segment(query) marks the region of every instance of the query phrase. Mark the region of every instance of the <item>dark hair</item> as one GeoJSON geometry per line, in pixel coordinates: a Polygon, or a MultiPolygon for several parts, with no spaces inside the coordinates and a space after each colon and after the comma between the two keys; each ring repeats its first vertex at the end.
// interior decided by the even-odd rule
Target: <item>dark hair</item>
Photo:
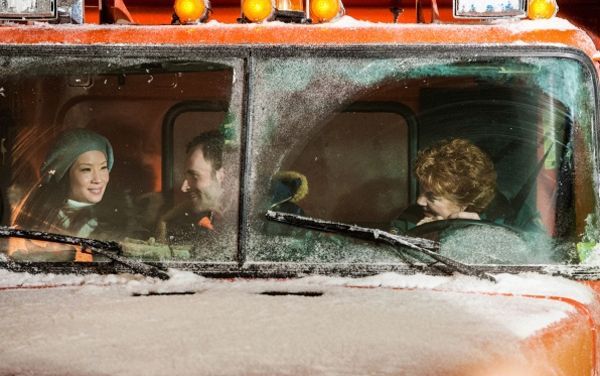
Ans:
{"type": "Polygon", "coordinates": [[[209,161],[212,165],[214,172],[222,168],[224,138],[220,131],[216,130],[204,132],[192,139],[186,146],[186,154],[190,154],[198,149],[202,150],[203,155],[205,160],[209,161]]]}

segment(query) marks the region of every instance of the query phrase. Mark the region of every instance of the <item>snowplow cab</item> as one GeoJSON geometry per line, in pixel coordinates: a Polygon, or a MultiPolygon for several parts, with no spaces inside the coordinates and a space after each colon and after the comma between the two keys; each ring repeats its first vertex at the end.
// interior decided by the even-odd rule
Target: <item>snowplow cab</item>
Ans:
{"type": "MultiPolygon", "coordinates": [[[[598,222],[599,41],[591,19],[575,11],[580,2],[555,0],[425,1],[256,0],[228,1],[49,0],[0,3],[0,110],[1,194],[0,265],[14,271],[101,273],[129,270],[165,278],[166,268],[178,268],[213,277],[292,277],[315,274],[361,277],[382,273],[446,275],[463,274],[493,282],[502,274],[539,273],[584,280],[586,291],[598,290],[600,254],[598,222]]],[[[597,374],[597,297],[579,300],[551,294],[552,303],[568,304],[567,318],[551,330],[516,340],[528,360],[558,351],[554,339],[571,355],[542,357],[529,371],[549,367],[567,374],[597,374]]],[[[527,298],[542,300],[538,290],[527,298]]],[[[508,290],[495,295],[519,295],[508,290]]]]}

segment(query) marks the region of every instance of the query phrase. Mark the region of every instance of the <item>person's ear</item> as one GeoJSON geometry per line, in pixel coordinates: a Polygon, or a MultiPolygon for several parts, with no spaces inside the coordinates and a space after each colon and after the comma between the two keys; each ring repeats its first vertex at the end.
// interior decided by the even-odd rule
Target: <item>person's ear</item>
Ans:
{"type": "Polygon", "coordinates": [[[185,193],[187,193],[190,189],[190,187],[188,179],[186,177],[182,183],[180,190],[185,193]]]}

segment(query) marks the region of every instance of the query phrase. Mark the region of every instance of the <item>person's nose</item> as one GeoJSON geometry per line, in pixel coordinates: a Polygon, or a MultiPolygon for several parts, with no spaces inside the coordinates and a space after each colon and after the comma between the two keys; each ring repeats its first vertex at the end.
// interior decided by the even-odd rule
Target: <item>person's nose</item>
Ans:
{"type": "Polygon", "coordinates": [[[187,179],[185,179],[182,184],[181,189],[182,192],[188,192],[190,188],[189,183],[187,179]]]}
{"type": "Polygon", "coordinates": [[[420,194],[417,199],[417,204],[420,206],[425,207],[427,204],[427,200],[424,194],[420,194]]]}
{"type": "Polygon", "coordinates": [[[101,181],[101,175],[99,171],[95,169],[93,169],[92,172],[92,183],[100,183],[101,181]]]}

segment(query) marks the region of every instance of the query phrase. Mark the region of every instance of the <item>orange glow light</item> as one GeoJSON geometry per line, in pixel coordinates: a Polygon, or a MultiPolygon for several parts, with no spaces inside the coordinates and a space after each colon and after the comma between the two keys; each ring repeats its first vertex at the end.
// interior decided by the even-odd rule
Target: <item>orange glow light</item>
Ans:
{"type": "Polygon", "coordinates": [[[531,19],[547,19],[551,18],[556,15],[558,10],[558,6],[555,0],[530,0],[528,11],[528,17],[531,19]]]}
{"type": "Polygon", "coordinates": [[[174,10],[181,23],[185,24],[198,22],[200,18],[204,16],[206,11],[206,7],[203,0],[176,0],[174,6],[174,10]]]}
{"type": "Polygon", "coordinates": [[[313,0],[311,3],[311,16],[320,22],[324,22],[329,21],[336,17],[340,10],[340,4],[339,0],[313,0]]]}
{"type": "Polygon", "coordinates": [[[249,20],[253,22],[260,22],[268,18],[272,15],[274,11],[273,2],[270,0],[245,0],[243,3],[242,10],[245,17],[249,20]]]}

